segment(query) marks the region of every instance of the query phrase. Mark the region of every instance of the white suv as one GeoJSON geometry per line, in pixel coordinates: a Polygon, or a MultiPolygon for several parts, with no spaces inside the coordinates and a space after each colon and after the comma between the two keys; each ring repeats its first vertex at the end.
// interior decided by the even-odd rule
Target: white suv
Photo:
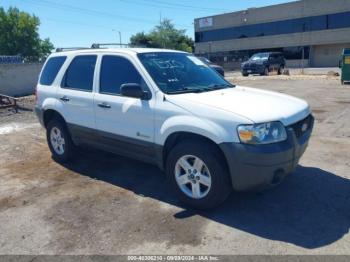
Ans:
{"type": "Polygon", "coordinates": [[[285,176],[293,171],[306,148],[313,128],[313,119],[308,104],[304,101],[287,95],[230,84],[215,71],[191,54],[170,50],[121,48],[119,49],[89,49],[53,53],[47,60],[42,70],[37,88],[36,112],[41,123],[46,128],[48,144],[54,158],[59,161],[67,161],[73,157],[76,146],[88,145],[125,156],[155,164],[164,170],[180,200],[196,208],[205,209],[213,207],[225,200],[232,189],[240,191],[264,188],[281,182],[285,176]]]}

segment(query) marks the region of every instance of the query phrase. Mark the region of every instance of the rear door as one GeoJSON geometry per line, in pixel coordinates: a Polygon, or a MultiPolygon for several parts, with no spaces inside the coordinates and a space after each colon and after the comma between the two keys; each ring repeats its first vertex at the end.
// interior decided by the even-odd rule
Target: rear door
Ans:
{"type": "Polygon", "coordinates": [[[88,138],[96,127],[94,119],[93,100],[94,95],[93,91],[95,68],[97,57],[96,55],[78,55],[73,58],[66,71],[62,79],[61,85],[57,92],[59,107],[75,139],[79,139],[88,138]]]}
{"type": "Polygon", "coordinates": [[[103,55],[100,64],[98,90],[95,95],[94,102],[96,125],[102,143],[112,151],[135,157],[142,155],[144,160],[148,157],[152,158],[154,154],[154,99],[148,100],[142,100],[137,98],[125,97],[121,95],[121,85],[129,83],[138,83],[146,92],[150,90],[139,70],[139,66],[132,58],[122,54],[118,55],[103,55]]]}

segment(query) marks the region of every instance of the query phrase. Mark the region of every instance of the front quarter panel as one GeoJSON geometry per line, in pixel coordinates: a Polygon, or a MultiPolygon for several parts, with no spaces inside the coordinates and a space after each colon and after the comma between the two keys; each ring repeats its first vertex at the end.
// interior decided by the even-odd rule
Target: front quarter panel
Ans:
{"type": "MultiPolygon", "coordinates": [[[[218,144],[225,142],[231,142],[238,143],[239,139],[236,130],[238,124],[249,123],[246,119],[238,119],[230,113],[222,110],[218,110],[214,108],[199,104],[195,104],[185,100],[180,100],[167,97],[167,99],[158,99],[156,115],[155,128],[156,132],[155,136],[156,140],[156,144],[163,145],[168,137],[172,134],[178,132],[187,132],[203,136],[218,144]]],[[[157,95],[161,95],[160,91],[157,95]]]]}

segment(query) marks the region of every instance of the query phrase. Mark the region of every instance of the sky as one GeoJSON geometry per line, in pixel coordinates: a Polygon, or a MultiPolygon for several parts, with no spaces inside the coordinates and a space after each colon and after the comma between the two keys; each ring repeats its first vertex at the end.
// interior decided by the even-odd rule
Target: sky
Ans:
{"type": "Polygon", "coordinates": [[[130,36],[140,31],[149,32],[162,19],[166,18],[171,19],[178,29],[186,29],[186,34],[194,39],[194,27],[193,22],[194,18],[202,17],[242,10],[253,7],[259,7],[288,2],[288,0],[175,0],[71,0],[0,0],[0,6],[7,9],[11,6],[39,17],[41,22],[39,30],[41,39],[49,38],[56,47],[80,47],[91,46],[92,43],[119,43],[119,31],[122,38],[122,43],[128,43],[130,36]]]}

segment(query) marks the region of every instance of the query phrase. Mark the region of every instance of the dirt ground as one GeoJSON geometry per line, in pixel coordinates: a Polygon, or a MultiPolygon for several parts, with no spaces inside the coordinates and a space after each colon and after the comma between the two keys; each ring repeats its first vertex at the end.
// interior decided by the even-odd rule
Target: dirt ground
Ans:
{"type": "Polygon", "coordinates": [[[214,254],[350,254],[350,86],[341,86],[339,78],[323,76],[276,76],[264,77],[252,76],[244,78],[234,73],[227,76],[229,80],[237,84],[272,90],[293,95],[307,100],[310,104],[316,119],[315,128],[308,148],[297,170],[278,187],[262,193],[235,193],[220,207],[209,212],[198,212],[184,208],[173,196],[162,172],[155,167],[125,158],[93,150],[82,152],[72,164],[61,165],[52,160],[46,142],[44,130],[40,127],[32,111],[34,97],[22,98],[19,102],[21,108],[18,114],[3,109],[0,114],[0,254],[214,254]]]}

